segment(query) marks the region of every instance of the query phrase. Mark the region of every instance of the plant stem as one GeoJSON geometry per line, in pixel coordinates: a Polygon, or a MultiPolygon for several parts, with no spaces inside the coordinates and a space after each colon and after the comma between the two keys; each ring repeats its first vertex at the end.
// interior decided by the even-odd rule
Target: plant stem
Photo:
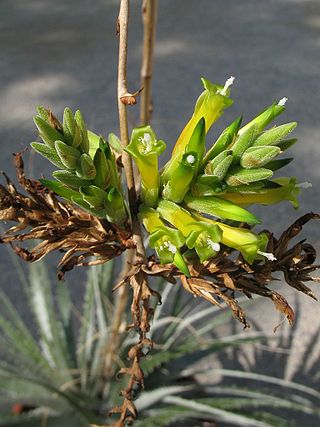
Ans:
{"type": "Polygon", "coordinates": [[[150,123],[152,111],[152,103],[151,99],[152,91],[151,85],[153,68],[154,54],[154,47],[156,28],[157,14],[158,0],[143,0],[142,9],[142,17],[144,29],[142,62],[141,71],[141,86],[143,89],[140,99],[140,124],[145,125],[150,123]]]}
{"type": "MultiPolygon", "coordinates": [[[[127,112],[127,106],[121,99],[121,97],[128,93],[127,86],[127,77],[126,73],[127,61],[128,39],[129,2],[129,0],[121,0],[120,5],[120,10],[118,20],[119,42],[118,76],[118,107],[119,113],[120,135],[121,142],[123,147],[126,147],[129,143],[127,112]]],[[[133,239],[136,245],[136,254],[139,261],[144,261],[146,256],[140,225],[137,216],[137,196],[134,177],[133,166],[130,155],[123,150],[122,157],[122,162],[124,166],[128,190],[129,204],[131,215],[133,239]]]]}
{"type": "MultiPolygon", "coordinates": [[[[118,350],[119,350],[122,333],[120,331],[127,305],[128,300],[129,292],[128,286],[121,286],[117,292],[113,317],[110,336],[107,347],[105,353],[104,372],[104,376],[106,379],[110,379],[114,372],[114,364],[115,360],[118,356],[118,350]]],[[[120,280],[128,274],[134,261],[135,255],[135,249],[130,249],[126,251],[124,256],[123,267],[120,273],[120,280]]],[[[106,387],[106,391],[108,391],[106,387]]]]}

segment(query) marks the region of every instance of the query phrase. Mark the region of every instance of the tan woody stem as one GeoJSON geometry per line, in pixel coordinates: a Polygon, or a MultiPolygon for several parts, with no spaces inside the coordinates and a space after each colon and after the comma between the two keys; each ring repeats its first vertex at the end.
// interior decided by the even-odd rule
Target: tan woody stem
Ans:
{"type": "Polygon", "coordinates": [[[152,87],[151,89],[154,55],[154,47],[156,28],[157,14],[158,0],[143,0],[142,9],[142,17],[144,29],[143,46],[143,51],[141,71],[141,86],[143,90],[141,94],[140,113],[140,124],[142,125],[149,124],[150,122],[152,111],[152,103],[151,99],[152,95],[152,87]]]}

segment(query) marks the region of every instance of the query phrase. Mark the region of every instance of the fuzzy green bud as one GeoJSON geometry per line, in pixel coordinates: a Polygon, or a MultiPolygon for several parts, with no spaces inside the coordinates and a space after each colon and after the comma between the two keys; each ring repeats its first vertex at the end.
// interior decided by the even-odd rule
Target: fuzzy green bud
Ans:
{"type": "Polygon", "coordinates": [[[96,174],[96,170],[93,161],[89,155],[85,153],[83,153],[80,157],[80,164],[78,164],[77,171],[77,175],[81,178],[83,178],[87,180],[91,180],[95,178],[96,174]]]}
{"type": "Polygon", "coordinates": [[[233,155],[233,164],[238,164],[243,154],[253,143],[257,135],[257,125],[253,125],[250,127],[235,140],[234,144],[230,147],[232,151],[233,155]]]}
{"type": "Polygon", "coordinates": [[[61,169],[65,169],[65,166],[61,161],[55,149],[45,144],[38,142],[33,142],[30,144],[35,151],[44,157],[57,167],[61,169]]]}
{"type": "Polygon", "coordinates": [[[280,126],[275,127],[262,133],[254,142],[254,146],[258,146],[275,145],[283,139],[296,128],[297,124],[297,122],[292,122],[290,123],[284,124],[280,126]]]}
{"type": "Polygon", "coordinates": [[[259,168],[265,165],[272,160],[281,153],[280,147],[272,146],[254,146],[247,149],[242,156],[240,163],[241,166],[248,169],[259,168]]]}
{"type": "Polygon", "coordinates": [[[48,123],[42,118],[38,116],[35,116],[33,120],[35,124],[39,131],[39,134],[42,140],[49,146],[53,148],[54,148],[54,144],[56,140],[60,140],[63,139],[63,135],[57,130],[48,123]]]}
{"type": "Polygon", "coordinates": [[[68,145],[62,141],[56,141],[55,144],[55,148],[58,155],[61,161],[66,168],[71,169],[76,169],[76,168],[79,163],[80,156],[81,154],[78,149],[68,145]]]}
{"type": "Polygon", "coordinates": [[[232,169],[227,175],[225,180],[228,185],[233,186],[248,184],[258,181],[268,179],[272,177],[273,173],[271,170],[265,168],[251,169],[245,169],[239,166],[232,169]]]}
{"type": "Polygon", "coordinates": [[[227,219],[240,222],[243,222],[254,225],[256,224],[260,224],[261,222],[256,216],[244,209],[233,203],[218,197],[213,196],[203,197],[195,197],[189,193],[185,198],[184,202],[188,208],[194,210],[198,212],[207,214],[216,217],[223,219],[227,219]]]}
{"type": "Polygon", "coordinates": [[[72,188],[78,189],[79,187],[86,186],[90,184],[90,181],[80,178],[77,176],[72,172],[64,170],[57,170],[59,171],[54,171],[52,174],[54,178],[66,185],[72,188]]]}

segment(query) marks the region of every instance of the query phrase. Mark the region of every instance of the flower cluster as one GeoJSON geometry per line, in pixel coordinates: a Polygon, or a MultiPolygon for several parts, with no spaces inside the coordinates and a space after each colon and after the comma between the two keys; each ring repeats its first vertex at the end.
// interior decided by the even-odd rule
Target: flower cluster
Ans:
{"type": "MultiPolygon", "coordinates": [[[[162,140],[158,140],[152,128],[148,125],[133,129],[130,143],[125,149],[134,159],[141,177],[141,187],[139,211],[139,218],[150,236],[149,245],[154,248],[162,264],[173,263],[187,276],[189,276],[188,261],[197,258],[202,263],[216,256],[221,249],[221,244],[239,251],[248,264],[264,256],[273,261],[275,256],[266,252],[268,238],[265,233],[255,233],[244,225],[253,226],[262,222],[255,215],[247,210],[247,206],[254,204],[270,205],[287,199],[297,208],[299,188],[294,178],[272,178],[275,172],[290,162],[292,158],[275,158],[295,143],[297,139],[289,139],[288,135],[295,129],[296,121],[265,129],[285,109],[286,97],[274,103],[245,125],[241,127],[242,117],[237,118],[225,129],[210,148],[206,150],[206,135],[212,125],[233,102],[230,98],[230,87],[235,79],[229,78],[223,87],[202,78],[204,89],[196,103],[193,115],[181,133],[173,150],[171,158],[161,171],[158,165],[158,156],[164,152],[166,145],[162,140]]],[[[121,145],[116,136],[110,133],[107,141],[88,130],[79,110],[74,115],[69,108],[65,109],[62,125],[50,111],[40,107],[34,120],[43,143],[33,142],[31,147],[61,169],[52,173],[56,181],[41,180],[44,185],[59,195],[95,215],[121,227],[126,224],[129,216],[121,185],[121,176],[115,156],[121,152],[121,145]]]]}
{"type": "Polygon", "coordinates": [[[296,126],[296,121],[267,129],[268,124],[285,110],[286,97],[267,108],[246,125],[241,127],[242,117],[237,118],[225,129],[214,144],[206,152],[206,135],[211,126],[232,103],[230,96],[230,87],[234,79],[230,78],[223,87],[214,84],[203,78],[204,90],[197,101],[193,115],[183,130],[173,150],[171,158],[160,173],[157,157],[164,149],[164,143],[157,140],[150,125],[134,129],[130,144],[126,149],[134,159],[141,175],[142,183],[140,212],[139,216],[150,236],[150,246],[155,249],[159,258],[162,263],[173,262],[183,273],[187,273],[187,260],[196,256],[202,263],[217,255],[221,244],[240,251],[245,260],[250,263],[262,257],[274,260],[274,256],[266,251],[268,236],[264,233],[257,234],[239,224],[243,223],[253,226],[262,222],[244,207],[253,204],[269,205],[288,199],[296,208],[299,189],[294,178],[279,178],[271,179],[275,171],[289,163],[291,158],[274,159],[280,154],[294,144],[297,140],[287,138],[296,126]]]}
{"type": "Polygon", "coordinates": [[[115,135],[109,135],[110,143],[88,130],[81,113],[78,109],[74,115],[70,108],[65,108],[62,125],[50,111],[42,107],[38,107],[38,114],[34,119],[43,143],[32,142],[31,146],[40,154],[60,169],[52,173],[53,177],[58,181],[40,180],[44,185],[60,196],[76,204],[87,211],[100,218],[107,218],[112,224],[123,225],[128,220],[128,211],[122,191],[120,176],[116,163],[115,155],[110,147],[111,143],[115,151],[121,150],[120,143],[115,135]]]}

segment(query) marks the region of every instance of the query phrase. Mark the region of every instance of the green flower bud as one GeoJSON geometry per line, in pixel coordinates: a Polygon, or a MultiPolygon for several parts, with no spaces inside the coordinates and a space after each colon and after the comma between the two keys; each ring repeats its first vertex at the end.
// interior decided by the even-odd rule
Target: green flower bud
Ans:
{"type": "Polygon", "coordinates": [[[202,163],[202,170],[208,162],[213,159],[226,149],[233,141],[237,134],[242,121],[242,117],[240,116],[223,131],[216,142],[214,144],[208,151],[205,156],[202,163]]]}
{"type": "Polygon", "coordinates": [[[61,161],[66,168],[71,169],[76,169],[76,168],[79,163],[80,156],[81,154],[78,149],[68,145],[62,141],[56,141],[55,144],[55,148],[58,155],[61,161]]]}
{"type": "Polygon", "coordinates": [[[240,163],[242,167],[249,169],[261,167],[265,165],[281,153],[280,147],[272,146],[254,146],[247,149],[242,156],[240,163]]]}
{"type": "Polygon", "coordinates": [[[81,148],[82,142],[82,138],[81,131],[78,125],[75,122],[74,133],[73,140],[71,146],[72,144],[72,147],[80,149],[82,152],[82,146],[81,148]]]}
{"type": "Polygon", "coordinates": [[[45,144],[37,142],[33,142],[30,144],[35,151],[47,159],[53,164],[59,168],[63,169],[65,166],[61,161],[55,149],[45,144]]]}
{"type": "Polygon", "coordinates": [[[253,145],[256,146],[260,146],[275,145],[279,142],[295,129],[297,125],[297,122],[293,122],[285,124],[275,127],[262,133],[255,141],[253,145]]]}
{"type": "Polygon", "coordinates": [[[49,120],[49,110],[42,106],[38,106],[36,109],[38,113],[38,114],[44,121],[48,122],[49,120]]]}
{"type": "Polygon", "coordinates": [[[66,185],[72,188],[76,188],[77,189],[80,187],[90,185],[90,181],[80,178],[73,173],[69,171],[63,170],[57,170],[59,171],[54,171],[52,174],[54,178],[66,185]]]}
{"type": "Polygon", "coordinates": [[[106,189],[111,185],[111,180],[109,166],[105,154],[101,149],[97,149],[97,150],[94,156],[94,164],[96,171],[96,175],[93,181],[95,185],[105,190],[106,189]]]}
{"type": "Polygon", "coordinates": [[[257,135],[257,127],[258,126],[254,125],[249,128],[236,139],[234,143],[230,148],[232,150],[233,156],[233,164],[238,164],[243,154],[253,143],[257,135]]]}
{"type": "Polygon", "coordinates": [[[82,113],[78,110],[77,110],[74,117],[77,125],[80,129],[81,133],[81,147],[84,153],[89,153],[89,141],[88,132],[82,113]]]}
{"type": "Polygon", "coordinates": [[[216,176],[220,182],[223,178],[224,178],[227,172],[233,161],[233,158],[232,151],[228,150],[225,150],[222,152],[208,163],[205,169],[206,174],[216,176]]]}
{"type": "Polygon", "coordinates": [[[157,140],[155,134],[149,125],[133,129],[130,144],[125,149],[134,159],[141,175],[141,183],[142,187],[141,196],[142,201],[148,206],[155,206],[159,195],[160,179],[158,168],[158,156],[164,151],[166,146],[164,142],[160,140],[157,140]]]}
{"type": "Polygon", "coordinates": [[[264,168],[254,169],[243,169],[242,167],[238,166],[229,171],[225,179],[228,185],[233,186],[248,184],[258,181],[268,179],[273,175],[272,171],[264,168]]]}
{"type": "Polygon", "coordinates": [[[120,225],[124,224],[128,219],[128,213],[124,199],[122,193],[118,189],[113,187],[109,191],[107,197],[107,201],[105,202],[105,206],[107,210],[107,219],[111,222],[120,225]]]}
{"type": "Polygon", "coordinates": [[[108,194],[100,188],[93,185],[89,185],[91,186],[81,187],[80,186],[79,191],[82,196],[83,200],[93,209],[100,210],[104,209],[107,201],[108,194]]]}
{"type": "Polygon", "coordinates": [[[188,194],[185,198],[184,202],[188,208],[194,210],[198,212],[203,213],[223,219],[227,219],[240,222],[243,222],[254,225],[256,224],[260,224],[261,222],[256,216],[244,209],[231,202],[218,197],[211,196],[205,197],[195,197],[190,194],[188,194]]]}
{"type": "Polygon", "coordinates": [[[61,133],[53,127],[42,118],[38,116],[35,116],[33,120],[35,124],[39,131],[39,135],[44,142],[45,143],[49,146],[53,148],[54,148],[54,144],[56,140],[61,140],[63,137],[62,133],[61,133]]]}
{"type": "Polygon", "coordinates": [[[64,110],[63,119],[63,133],[65,142],[69,145],[72,145],[73,140],[75,131],[75,122],[72,110],[68,107],[67,106],[64,110]]]}
{"type": "Polygon", "coordinates": [[[258,133],[262,132],[267,125],[285,110],[285,104],[288,98],[282,98],[278,103],[274,103],[269,107],[264,110],[250,122],[239,130],[238,134],[241,135],[249,129],[253,125],[257,126],[257,131],[258,133]]]}
{"type": "Polygon", "coordinates": [[[164,186],[162,193],[162,198],[178,203],[182,202],[184,198],[190,187],[190,185],[193,179],[198,167],[198,156],[196,152],[186,152],[182,157],[181,162],[177,165],[176,169],[171,171],[171,175],[170,178],[164,186]]]}
{"type": "Polygon", "coordinates": [[[79,194],[79,192],[72,189],[68,187],[60,182],[43,179],[39,179],[40,183],[61,197],[70,201],[72,201],[72,198],[81,200],[82,198],[81,194],[79,194]]]}
{"type": "Polygon", "coordinates": [[[96,174],[96,170],[93,161],[89,155],[85,153],[83,153],[80,157],[80,163],[77,168],[77,175],[81,178],[88,180],[91,180],[95,178],[96,174]]]}

